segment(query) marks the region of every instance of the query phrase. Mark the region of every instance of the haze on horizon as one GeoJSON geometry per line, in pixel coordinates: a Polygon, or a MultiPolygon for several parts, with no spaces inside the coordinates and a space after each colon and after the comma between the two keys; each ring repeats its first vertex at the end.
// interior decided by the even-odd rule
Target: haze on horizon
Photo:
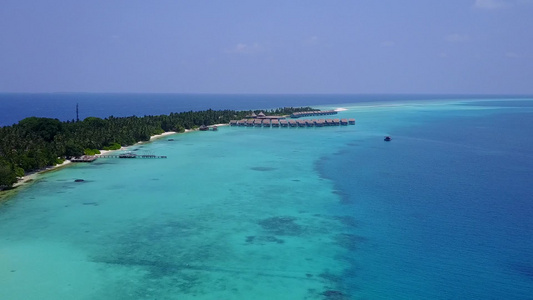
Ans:
{"type": "Polygon", "coordinates": [[[383,0],[373,1],[157,1],[121,0],[113,1],[3,0],[0,13],[0,92],[152,92],[177,93],[364,93],[533,94],[533,0],[461,0],[439,1],[416,0],[408,1],[383,0]]]}

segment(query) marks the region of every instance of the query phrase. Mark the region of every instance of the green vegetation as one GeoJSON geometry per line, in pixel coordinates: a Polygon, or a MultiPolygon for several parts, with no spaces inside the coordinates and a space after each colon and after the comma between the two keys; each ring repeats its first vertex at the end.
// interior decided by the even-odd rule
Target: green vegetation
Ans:
{"type": "Polygon", "coordinates": [[[98,154],[102,153],[97,149],[94,149],[86,148],[88,149],[84,149],[84,154],[87,155],[92,155],[98,154]]]}
{"type": "Polygon", "coordinates": [[[104,150],[117,150],[121,148],[121,145],[117,143],[113,143],[109,146],[105,146],[103,149],[104,150]]]}
{"type": "MultiPolygon", "coordinates": [[[[105,119],[90,117],[78,122],[69,121],[63,122],[56,119],[31,117],[21,120],[17,125],[0,127],[0,189],[11,187],[24,173],[37,170],[63,162],[65,158],[101,153],[97,149],[115,150],[123,146],[131,145],[139,141],[148,141],[151,136],[169,131],[183,132],[187,129],[193,129],[203,125],[209,125],[227,123],[231,120],[244,118],[252,113],[250,111],[216,110],[206,110],[206,111],[174,113],[167,115],[138,117],[134,116],[119,118],[111,116],[105,119]]],[[[287,115],[295,112],[316,110],[309,107],[296,108],[289,107],[262,111],[268,115],[287,115]]],[[[256,114],[260,113],[257,109],[256,114]]]]}

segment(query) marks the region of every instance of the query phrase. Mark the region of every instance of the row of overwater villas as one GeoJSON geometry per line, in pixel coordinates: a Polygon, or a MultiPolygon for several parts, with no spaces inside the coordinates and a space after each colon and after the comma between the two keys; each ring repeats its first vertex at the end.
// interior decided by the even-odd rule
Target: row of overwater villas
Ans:
{"type": "Polygon", "coordinates": [[[244,119],[242,120],[233,120],[229,122],[231,126],[261,127],[321,127],[328,126],[351,125],[355,125],[355,119],[310,119],[290,120],[280,119],[282,120],[274,119],[244,119]]]}
{"type": "Polygon", "coordinates": [[[325,111],[314,111],[296,112],[291,114],[291,118],[297,118],[310,116],[329,115],[333,115],[338,113],[337,111],[333,110],[329,110],[325,111]]]}

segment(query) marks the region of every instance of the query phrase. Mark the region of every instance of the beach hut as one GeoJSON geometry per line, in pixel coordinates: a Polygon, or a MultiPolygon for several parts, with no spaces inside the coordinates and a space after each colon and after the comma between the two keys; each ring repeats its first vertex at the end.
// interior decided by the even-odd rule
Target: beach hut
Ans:
{"type": "Polygon", "coordinates": [[[200,131],[208,131],[209,129],[210,128],[205,125],[201,125],[199,128],[200,131]]]}

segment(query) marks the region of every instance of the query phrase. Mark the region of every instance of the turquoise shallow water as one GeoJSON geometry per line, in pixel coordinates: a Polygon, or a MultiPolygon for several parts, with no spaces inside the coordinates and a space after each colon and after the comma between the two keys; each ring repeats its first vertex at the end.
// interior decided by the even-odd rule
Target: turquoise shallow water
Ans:
{"type": "Polygon", "coordinates": [[[221,127],[218,132],[193,132],[130,148],[140,153],[167,155],[167,160],[99,160],[91,164],[80,164],[46,175],[0,207],[0,288],[4,299],[413,299],[449,299],[472,298],[497,299],[531,299],[533,287],[533,223],[531,142],[523,137],[531,136],[533,101],[441,101],[430,102],[355,104],[337,105],[347,108],[339,117],[356,117],[356,126],[295,129],[221,127]],[[383,143],[383,135],[393,135],[393,142],[383,143]],[[73,181],[79,178],[86,180],[80,184],[73,181]]]}

